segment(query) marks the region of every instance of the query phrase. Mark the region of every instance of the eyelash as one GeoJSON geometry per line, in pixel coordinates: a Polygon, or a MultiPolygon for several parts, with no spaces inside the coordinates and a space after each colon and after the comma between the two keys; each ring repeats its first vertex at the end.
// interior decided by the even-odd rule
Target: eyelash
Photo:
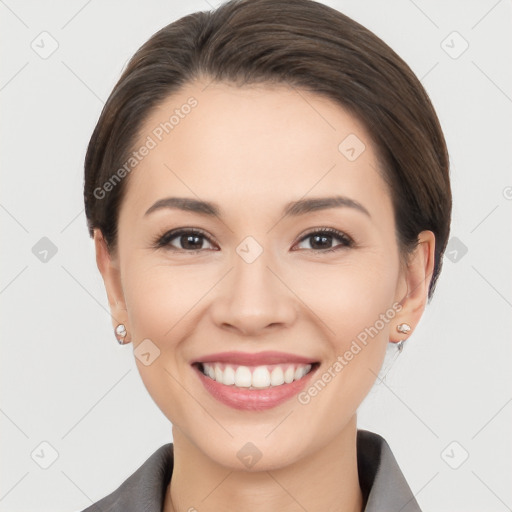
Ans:
{"type": "MultiPolygon", "coordinates": [[[[168,248],[173,251],[194,254],[204,251],[204,249],[189,250],[183,249],[178,249],[170,246],[170,242],[181,235],[190,234],[199,236],[205,238],[209,243],[214,243],[212,239],[202,230],[195,228],[180,228],[178,229],[169,231],[162,235],[157,236],[153,243],[152,247],[156,249],[163,248],[168,248]]],[[[314,235],[325,234],[333,236],[343,243],[339,245],[328,249],[306,249],[304,250],[311,251],[321,254],[333,252],[345,248],[350,248],[354,246],[354,240],[344,233],[332,228],[314,228],[306,233],[296,242],[299,243],[314,235]]]]}

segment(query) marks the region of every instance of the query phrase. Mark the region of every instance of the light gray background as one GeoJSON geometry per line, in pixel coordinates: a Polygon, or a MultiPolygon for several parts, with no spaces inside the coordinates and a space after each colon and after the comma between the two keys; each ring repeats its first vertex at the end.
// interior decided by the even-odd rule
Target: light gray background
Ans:
{"type": "MultiPolygon", "coordinates": [[[[2,108],[0,217],[2,237],[0,288],[1,338],[1,511],[78,511],[113,490],[161,445],[172,440],[169,423],[150,398],[139,377],[130,346],[119,347],[113,335],[103,283],[95,265],[93,243],[86,230],[82,196],[83,162],[86,146],[103,105],[124,66],[136,49],[159,28],[188,13],[218,5],[204,1],[57,1],[49,2],[0,0],[1,63],[0,96],[2,108]],[[48,237],[58,250],[43,263],[32,251],[42,237],[48,237]],[[55,52],[46,59],[36,52],[51,49],[51,40],[45,30],[59,43],[55,52]]],[[[512,121],[512,3],[506,0],[456,1],[336,1],[326,2],[373,30],[400,54],[422,80],[438,112],[449,146],[454,199],[452,239],[437,291],[419,327],[383,381],[379,380],[360,409],[359,426],[379,433],[387,439],[424,511],[512,511],[511,419],[512,415],[511,328],[512,289],[510,280],[512,185],[511,163],[512,121]],[[466,40],[470,47],[459,57],[466,40]]]]}

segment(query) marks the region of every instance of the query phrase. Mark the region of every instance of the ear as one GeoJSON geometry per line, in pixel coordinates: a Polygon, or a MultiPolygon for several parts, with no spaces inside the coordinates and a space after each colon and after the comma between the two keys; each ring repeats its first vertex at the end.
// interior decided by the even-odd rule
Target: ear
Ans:
{"type": "Polygon", "coordinates": [[[100,229],[94,229],[94,238],[96,254],[96,262],[103,279],[111,312],[112,322],[114,331],[118,324],[124,324],[128,333],[124,340],[125,344],[130,342],[130,330],[128,324],[128,318],[120,274],[119,261],[109,251],[105,240],[100,229]]]}
{"type": "Polygon", "coordinates": [[[431,231],[422,231],[418,237],[418,243],[412,254],[409,255],[407,262],[403,267],[397,289],[395,300],[401,304],[402,308],[396,316],[390,334],[390,341],[396,343],[405,339],[412,333],[419,322],[425,308],[428,298],[429,287],[432,277],[434,267],[435,251],[435,234],[431,231]],[[411,327],[411,331],[406,334],[401,333],[397,331],[397,326],[402,323],[406,323],[411,327]]]}

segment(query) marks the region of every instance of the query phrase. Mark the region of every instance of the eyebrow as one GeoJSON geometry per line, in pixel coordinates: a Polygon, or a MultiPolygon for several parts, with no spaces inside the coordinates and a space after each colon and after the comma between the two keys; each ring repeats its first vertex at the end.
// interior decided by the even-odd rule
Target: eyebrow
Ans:
{"type": "MultiPolygon", "coordinates": [[[[347,197],[341,196],[334,196],[330,197],[322,197],[318,198],[302,199],[288,203],[284,208],[282,214],[284,216],[297,216],[316,211],[332,208],[346,207],[354,209],[363,213],[371,218],[369,211],[363,205],[356,201],[347,197]]],[[[178,209],[184,211],[192,212],[208,216],[221,216],[221,208],[216,203],[189,198],[177,197],[169,197],[156,201],[145,213],[145,217],[155,211],[162,209],[178,209]]]]}

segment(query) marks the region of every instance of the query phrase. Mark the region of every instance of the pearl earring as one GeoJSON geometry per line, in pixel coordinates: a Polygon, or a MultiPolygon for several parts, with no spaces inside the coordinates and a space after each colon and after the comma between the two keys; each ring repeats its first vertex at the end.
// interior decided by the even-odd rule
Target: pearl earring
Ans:
{"type": "Polygon", "coordinates": [[[411,330],[411,326],[410,325],[406,323],[401,323],[403,324],[400,324],[396,327],[397,331],[404,334],[408,334],[411,330]]]}
{"type": "MultiPolygon", "coordinates": [[[[404,334],[408,334],[411,330],[411,326],[410,325],[406,323],[402,323],[402,324],[397,325],[396,330],[397,328],[397,331],[404,334]]],[[[405,339],[400,341],[397,344],[397,348],[398,352],[402,352],[406,340],[405,339]]]]}
{"type": "Polygon", "coordinates": [[[115,329],[115,333],[118,343],[122,345],[125,344],[125,338],[127,334],[126,328],[124,324],[118,324],[116,328],[115,329]]]}

